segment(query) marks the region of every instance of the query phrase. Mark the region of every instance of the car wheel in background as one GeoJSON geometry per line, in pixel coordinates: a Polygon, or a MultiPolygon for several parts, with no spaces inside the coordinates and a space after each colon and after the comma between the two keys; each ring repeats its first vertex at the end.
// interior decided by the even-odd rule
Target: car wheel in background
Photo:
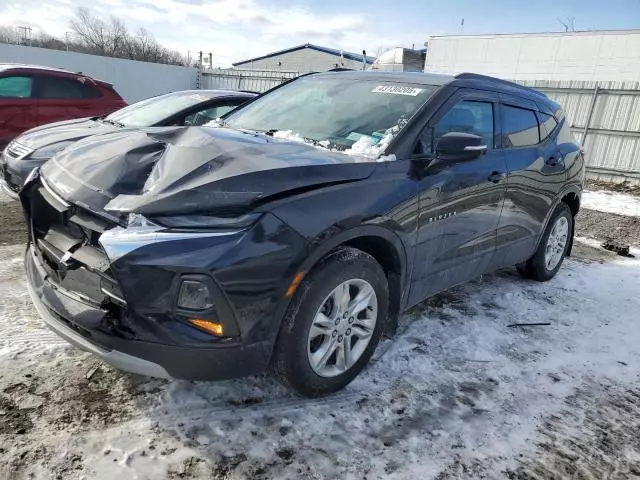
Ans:
{"type": "Polygon", "coordinates": [[[527,261],[517,266],[518,270],[524,277],[540,281],[547,281],[554,277],[560,268],[570,245],[573,232],[574,222],[574,218],[570,209],[566,203],[560,203],[556,208],[549,222],[535,254],[527,261]]]}
{"type": "Polygon", "coordinates": [[[303,395],[311,397],[328,394],[343,388],[353,380],[368,362],[381,338],[388,315],[388,285],[384,271],[372,256],[354,248],[340,248],[327,256],[308,275],[299,286],[283,320],[272,363],[272,370],[282,383],[303,395]]]}

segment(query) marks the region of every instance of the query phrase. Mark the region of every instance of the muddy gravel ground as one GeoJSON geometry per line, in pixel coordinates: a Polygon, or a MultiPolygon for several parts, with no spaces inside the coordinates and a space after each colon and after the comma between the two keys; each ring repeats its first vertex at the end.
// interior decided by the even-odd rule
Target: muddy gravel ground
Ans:
{"type": "Polygon", "coordinates": [[[576,218],[576,235],[583,237],[592,238],[602,242],[609,241],[613,241],[618,244],[634,246],[640,246],[640,217],[626,216],[609,213],[605,213],[592,210],[582,209],[576,218]]]}
{"type": "Polygon", "coordinates": [[[27,237],[27,233],[20,203],[16,201],[7,201],[6,197],[2,197],[2,192],[0,192],[0,245],[11,245],[23,243],[27,237]]]}

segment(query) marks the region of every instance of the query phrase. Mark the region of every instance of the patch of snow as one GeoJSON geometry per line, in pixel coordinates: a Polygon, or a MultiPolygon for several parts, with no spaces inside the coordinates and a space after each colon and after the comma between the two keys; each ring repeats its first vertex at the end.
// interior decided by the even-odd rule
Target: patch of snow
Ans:
{"type": "Polygon", "coordinates": [[[7,203],[13,201],[13,200],[0,189],[0,203],[7,203]]]}
{"type": "Polygon", "coordinates": [[[627,194],[607,191],[602,190],[598,191],[587,191],[583,191],[581,208],[589,209],[606,213],[610,213],[628,216],[640,216],[640,197],[627,194]]]}
{"type": "Polygon", "coordinates": [[[281,131],[280,130],[273,133],[273,137],[279,139],[297,142],[307,143],[303,137],[299,134],[295,133],[291,130],[287,130],[281,131]]]}
{"type": "Polygon", "coordinates": [[[382,158],[384,159],[379,158],[382,153],[389,145],[401,128],[397,125],[388,129],[387,129],[383,137],[377,142],[375,142],[374,138],[366,136],[361,137],[353,144],[351,148],[344,151],[341,153],[365,158],[370,160],[387,161],[396,160],[395,155],[389,155],[382,158]]]}
{"type": "MultiPolygon", "coordinates": [[[[168,478],[263,478],[298,479],[304,471],[309,478],[493,478],[534,453],[544,424],[566,410],[566,400],[584,392],[600,395],[602,389],[636,389],[640,378],[640,336],[639,309],[640,259],[622,259],[602,264],[583,264],[568,258],[556,278],[546,284],[523,280],[510,268],[445,292],[403,314],[395,339],[382,342],[369,366],[346,390],[323,399],[303,399],[287,391],[267,375],[219,382],[166,381],[136,377],[102,365],[88,380],[85,375],[99,361],[62,342],[50,345],[50,335],[26,298],[20,246],[0,248],[0,343],[12,350],[1,354],[0,399],[15,405],[11,419],[24,418],[25,432],[17,434],[1,415],[0,426],[10,429],[0,436],[0,478],[42,478],[59,475],[66,479],[97,478],[163,479],[168,478]],[[510,324],[548,321],[548,326],[509,328],[510,324]],[[19,401],[27,401],[28,408],[20,409],[19,401]]],[[[621,422],[637,422],[618,407],[621,422]]],[[[614,456],[628,447],[608,448],[607,455],[614,456]]],[[[571,409],[573,417],[582,418],[580,409],[571,409]]]]}

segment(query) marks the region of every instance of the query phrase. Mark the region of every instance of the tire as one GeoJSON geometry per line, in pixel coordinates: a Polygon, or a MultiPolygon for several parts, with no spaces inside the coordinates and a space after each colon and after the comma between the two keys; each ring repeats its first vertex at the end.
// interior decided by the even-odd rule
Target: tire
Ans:
{"type": "Polygon", "coordinates": [[[388,283],[384,271],[372,256],[357,249],[344,247],[331,252],[310,272],[297,289],[283,320],[271,363],[271,370],[281,383],[306,397],[317,397],[335,392],[345,387],[356,377],[368,362],[379,342],[388,318],[388,283]],[[335,353],[330,355],[323,365],[322,360],[328,353],[332,345],[336,345],[335,353]],[[362,307],[353,317],[350,312],[362,307]],[[344,305],[353,307],[345,312],[344,305]],[[357,302],[351,301],[357,298],[363,298],[357,302]],[[349,344],[349,353],[340,353],[346,351],[349,344]],[[342,297],[339,292],[347,292],[342,297]],[[375,324],[371,321],[375,315],[375,324]]]}
{"type": "Polygon", "coordinates": [[[542,282],[552,279],[556,274],[560,268],[570,246],[573,233],[574,223],[574,218],[568,205],[564,203],[560,203],[556,208],[549,221],[535,254],[527,261],[517,266],[518,271],[523,277],[542,282]],[[555,238],[557,248],[556,253],[559,258],[555,258],[551,265],[547,262],[550,258],[547,254],[547,246],[553,251],[553,242],[555,238]],[[563,231],[562,226],[566,221],[566,238],[564,238],[564,248],[557,243],[562,236],[557,238],[556,234],[563,231]],[[554,228],[559,228],[560,230],[554,231],[554,228]]]}

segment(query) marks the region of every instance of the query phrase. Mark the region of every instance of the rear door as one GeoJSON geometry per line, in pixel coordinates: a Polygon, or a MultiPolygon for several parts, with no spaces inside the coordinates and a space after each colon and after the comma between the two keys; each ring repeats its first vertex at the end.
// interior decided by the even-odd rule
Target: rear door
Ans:
{"type": "Polygon", "coordinates": [[[68,119],[96,116],[96,98],[100,97],[100,93],[89,85],[84,85],[88,80],[82,77],[53,73],[40,73],[35,76],[35,93],[38,98],[38,105],[39,121],[41,125],[68,119]]]}
{"type": "Polygon", "coordinates": [[[535,250],[538,239],[542,232],[547,215],[562,187],[566,178],[564,161],[553,140],[557,123],[553,116],[539,111],[536,103],[515,96],[501,95],[501,115],[503,130],[501,141],[508,169],[507,189],[504,206],[498,230],[497,247],[500,254],[496,255],[494,267],[512,265],[528,259],[535,250]]]}
{"type": "Polygon", "coordinates": [[[415,161],[432,158],[437,141],[444,134],[450,132],[472,133],[483,137],[487,150],[472,160],[441,166],[426,166],[419,181],[420,195],[420,217],[414,267],[414,271],[410,302],[415,303],[434,293],[470,279],[484,272],[494,254],[496,245],[496,235],[506,187],[506,167],[503,152],[496,147],[496,134],[499,130],[499,115],[498,98],[494,93],[472,90],[462,90],[453,95],[438,112],[422,134],[415,149],[415,161]]]}
{"type": "Polygon", "coordinates": [[[33,79],[31,74],[6,72],[0,76],[0,150],[14,138],[24,131],[34,127],[38,124],[38,119],[37,100],[32,96],[33,88],[33,79]]]}

